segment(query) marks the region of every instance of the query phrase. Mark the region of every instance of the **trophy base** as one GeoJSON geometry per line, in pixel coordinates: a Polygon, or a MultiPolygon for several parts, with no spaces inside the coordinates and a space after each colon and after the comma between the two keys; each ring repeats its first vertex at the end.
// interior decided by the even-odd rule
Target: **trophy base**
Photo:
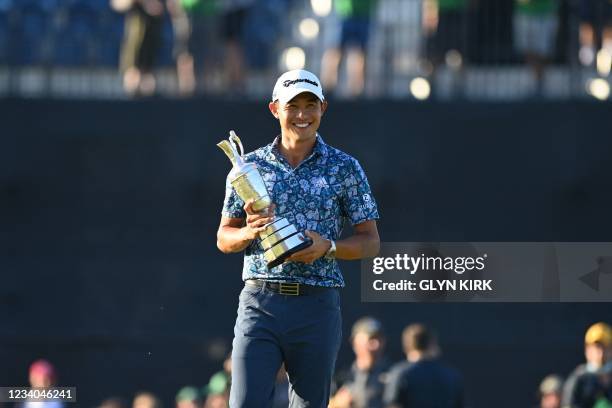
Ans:
{"type": "Polygon", "coordinates": [[[288,257],[297,252],[312,245],[313,241],[307,237],[303,242],[280,255],[276,258],[272,260],[267,263],[267,268],[270,269],[279,265],[283,263],[288,257]]]}

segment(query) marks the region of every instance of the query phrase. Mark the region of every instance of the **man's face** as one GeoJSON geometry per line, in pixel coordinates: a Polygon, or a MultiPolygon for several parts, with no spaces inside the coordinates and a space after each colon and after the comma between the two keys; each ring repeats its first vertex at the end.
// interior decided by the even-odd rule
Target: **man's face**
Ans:
{"type": "Polygon", "coordinates": [[[356,356],[375,355],[379,353],[381,349],[382,345],[381,340],[375,337],[371,337],[369,334],[362,332],[358,332],[353,336],[352,341],[353,350],[356,356]]]}
{"type": "Polygon", "coordinates": [[[561,399],[559,394],[555,393],[549,393],[544,395],[543,395],[541,399],[541,403],[540,407],[543,408],[558,408],[560,407],[561,399]]]}
{"type": "Polygon", "coordinates": [[[197,408],[198,406],[197,402],[195,401],[186,400],[182,401],[178,401],[176,404],[176,408],[197,408]]]}
{"type": "Polygon", "coordinates": [[[607,361],[608,357],[608,352],[607,348],[603,345],[599,343],[589,344],[585,345],[585,355],[587,362],[591,364],[596,367],[600,367],[607,361]]]}
{"type": "Polygon", "coordinates": [[[299,94],[285,104],[282,104],[278,101],[270,103],[269,108],[273,115],[279,120],[283,136],[287,136],[298,141],[303,141],[315,138],[316,134],[321,122],[321,118],[327,106],[327,102],[322,102],[313,94],[309,92],[304,92],[299,94]]]}
{"type": "Polygon", "coordinates": [[[31,374],[30,373],[29,379],[30,377],[30,383],[32,387],[51,387],[53,382],[51,377],[47,375],[35,373],[31,374]]]}

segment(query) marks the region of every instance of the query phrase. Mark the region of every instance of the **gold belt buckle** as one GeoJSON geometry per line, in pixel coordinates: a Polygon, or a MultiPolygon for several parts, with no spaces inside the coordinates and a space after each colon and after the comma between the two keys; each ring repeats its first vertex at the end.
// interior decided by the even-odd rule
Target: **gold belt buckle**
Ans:
{"type": "Polygon", "coordinates": [[[279,293],[283,295],[296,296],[298,296],[300,291],[299,288],[300,283],[279,283],[279,293]]]}

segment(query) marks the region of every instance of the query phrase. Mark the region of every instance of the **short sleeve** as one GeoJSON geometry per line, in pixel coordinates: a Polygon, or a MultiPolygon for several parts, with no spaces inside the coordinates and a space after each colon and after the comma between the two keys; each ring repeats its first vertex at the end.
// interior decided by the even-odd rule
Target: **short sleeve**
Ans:
{"type": "Polygon", "coordinates": [[[354,225],[370,220],[379,218],[379,213],[366,176],[361,166],[357,160],[351,158],[348,164],[348,171],[343,180],[343,206],[342,210],[353,226],[354,225]]]}
{"type": "Polygon", "coordinates": [[[225,193],[224,203],[223,204],[222,215],[229,218],[246,218],[246,214],[243,208],[245,203],[238,195],[233,187],[230,183],[228,178],[226,178],[225,193]]]}

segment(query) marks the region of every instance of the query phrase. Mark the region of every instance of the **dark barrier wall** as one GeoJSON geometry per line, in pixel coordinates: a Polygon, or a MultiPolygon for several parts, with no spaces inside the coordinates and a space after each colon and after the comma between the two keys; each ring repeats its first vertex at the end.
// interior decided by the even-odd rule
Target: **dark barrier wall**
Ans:
{"type": "MultiPolygon", "coordinates": [[[[184,384],[203,385],[220,364],[214,357],[224,351],[217,343],[231,340],[240,282],[241,256],[220,254],[215,247],[215,237],[229,162],[215,144],[234,128],[250,150],[271,140],[279,131],[265,104],[194,101],[100,102],[7,100],[0,102],[0,385],[24,385],[27,381],[27,365],[41,355],[58,364],[61,384],[78,386],[80,406],[92,406],[110,395],[130,396],[139,388],[159,393],[169,407],[175,391],[184,384]]],[[[380,231],[383,241],[612,241],[612,171],[609,104],[572,103],[550,104],[421,104],[382,102],[332,103],[320,129],[325,141],[358,157],[366,171],[381,210],[380,231]]],[[[359,297],[359,263],[342,264],[348,285],[343,292],[344,338],[354,320],[365,313],[381,318],[388,328],[390,358],[400,359],[399,331],[409,322],[424,321],[438,329],[446,360],[463,371],[472,407],[530,406],[540,378],[551,372],[566,374],[582,360],[583,330],[595,320],[612,320],[607,304],[362,304],[359,297]]],[[[338,366],[348,366],[352,357],[347,339],[339,356],[338,366]]]]}

